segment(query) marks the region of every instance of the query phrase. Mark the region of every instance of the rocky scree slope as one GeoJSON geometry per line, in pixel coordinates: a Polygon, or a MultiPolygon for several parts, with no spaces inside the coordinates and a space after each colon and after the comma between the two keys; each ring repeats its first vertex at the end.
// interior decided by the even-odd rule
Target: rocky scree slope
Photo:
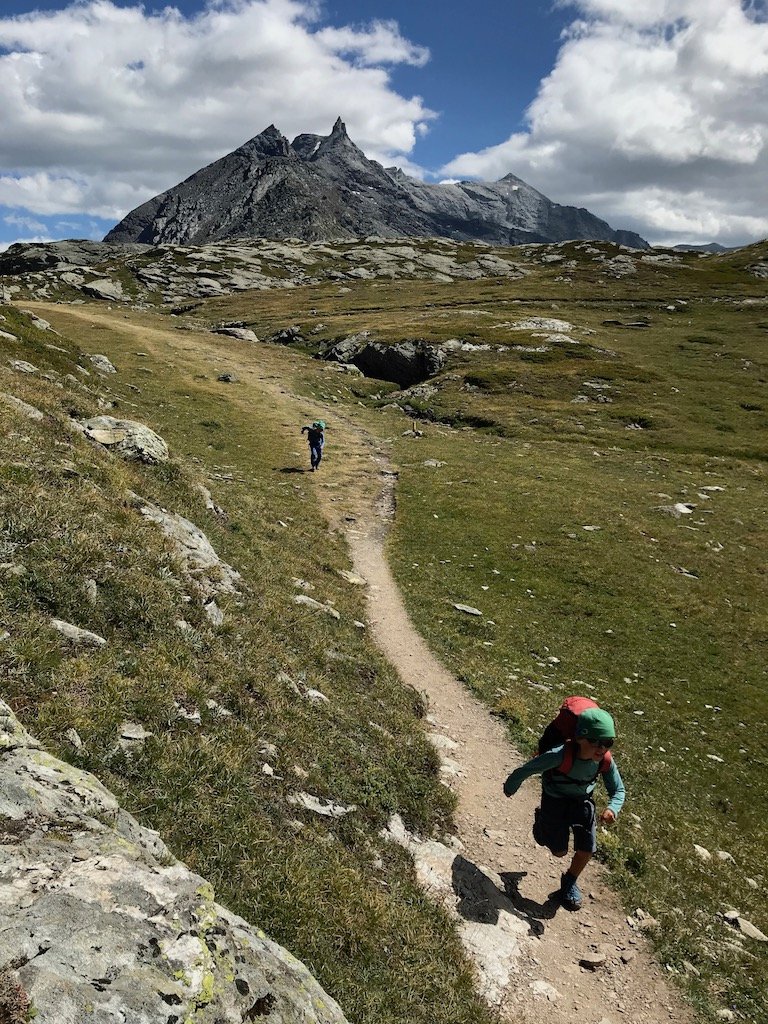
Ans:
{"type": "Polygon", "coordinates": [[[272,125],[237,149],[130,212],[104,239],[109,242],[200,244],[239,236],[317,240],[372,235],[388,237],[442,237],[504,245],[572,239],[600,239],[648,249],[648,243],[632,231],[617,231],[585,209],[557,204],[511,173],[495,183],[467,182],[432,186],[368,159],[349,137],[340,118],[328,137],[302,133],[291,143],[272,125]]]}
{"type": "Polygon", "coordinates": [[[287,289],[336,282],[341,290],[358,281],[420,280],[444,284],[492,279],[515,281],[534,275],[555,273],[554,282],[567,286],[582,281],[603,283],[655,269],[660,275],[669,269],[737,271],[748,279],[768,275],[765,247],[753,246],[734,254],[710,256],[630,249],[612,242],[577,241],[504,247],[433,239],[387,239],[376,235],[350,241],[307,242],[296,239],[274,240],[241,238],[197,245],[122,243],[75,240],[47,243],[17,243],[0,255],[0,302],[27,299],[70,301],[89,299],[153,306],[169,306],[251,290],[287,289]]]}

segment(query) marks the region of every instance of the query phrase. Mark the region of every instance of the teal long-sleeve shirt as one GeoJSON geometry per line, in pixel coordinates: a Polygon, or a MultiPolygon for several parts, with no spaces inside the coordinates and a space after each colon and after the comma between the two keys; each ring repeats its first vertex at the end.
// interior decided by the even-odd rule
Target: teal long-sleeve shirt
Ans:
{"type": "MultiPolygon", "coordinates": [[[[505,793],[510,796],[516,792],[527,778],[538,774],[542,774],[542,789],[548,794],[555,797],[588,798],[592,793],[600,776],[598,764],[591,760],[584,760],[574,756],[573,765],[567,776],[568,782],[556,772],[550,772],[550,769],[557,768],[562,763],[566,746],[561,745],[528,761],[511,773],[505,784],[505,793]]],[[[625,788],[615,761],[612,759],[608,771],[602,775],[609,797],[608,808],[617,816],[623,805],[625,798],[625,788]]]]}

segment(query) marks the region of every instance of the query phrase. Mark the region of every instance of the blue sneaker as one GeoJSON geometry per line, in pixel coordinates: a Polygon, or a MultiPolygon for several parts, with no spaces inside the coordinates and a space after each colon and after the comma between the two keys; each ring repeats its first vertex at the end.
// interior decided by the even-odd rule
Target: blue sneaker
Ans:
{"type": "Polygon", "coordinates": [[[576,879],[568,871],[561,876],[560,896],[563,906],[572,911],[576,911],[582,908],[582,894],[576,879]]]}

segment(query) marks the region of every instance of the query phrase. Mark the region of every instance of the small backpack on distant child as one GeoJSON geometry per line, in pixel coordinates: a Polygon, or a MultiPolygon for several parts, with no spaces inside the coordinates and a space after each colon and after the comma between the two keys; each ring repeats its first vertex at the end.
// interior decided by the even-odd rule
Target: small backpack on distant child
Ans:
{"type": "MultiPolygon", "coordinates": [[[[571,770],[576,752],[576,741],[579,718],[582,712],[599,706],[593,699],[580,696],[570,696],[563,701],[555,718],[548,724],[538,742],[537,755],[565,744],[565,754],[562,762],[554,771],[567,775],[571,770]]],[[[599,764],[599,773],[604,774],[608,771],[612,760],[610,751],[606,749],[599,764]]]]}

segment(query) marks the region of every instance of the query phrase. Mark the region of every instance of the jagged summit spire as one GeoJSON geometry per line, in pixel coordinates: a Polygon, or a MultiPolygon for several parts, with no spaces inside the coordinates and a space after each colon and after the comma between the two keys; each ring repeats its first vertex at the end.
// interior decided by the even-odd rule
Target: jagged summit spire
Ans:
{"type": "Polygon", "coordinates": [[[345,123],[342,120],[340,116],[338,116],[332,128],[331,136],[343,136],[348,137],[345,123]]]}
{"type": "Polygon", "coordinates": [[[291,150],[289,141],[274,124],[271,124],[261,132],[246,143],[243,148],[257,153],[263,156],[288,156],[291,150]]]}

